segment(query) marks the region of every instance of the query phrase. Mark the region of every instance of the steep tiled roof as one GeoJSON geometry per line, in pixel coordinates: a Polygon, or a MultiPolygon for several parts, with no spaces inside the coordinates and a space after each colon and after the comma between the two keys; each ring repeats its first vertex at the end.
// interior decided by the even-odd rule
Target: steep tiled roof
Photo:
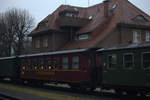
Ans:
{"type": "MultiPolygon", "coordinates": [[[[97,45],[99,43],[108,35],[115,29],[118,23],[139,24],[146,25],[150,26],[150,17],[138,8],[136,7],[127,0],[109,0],[109,16],[107,17],[104,16],[104,3],[102,3],[86,8],[72,6],[66,5],[61,5],[58,9],[57,7],[56,11],[46,17],[42,22],[46,22],[45,26],[43,29],[52,29],[55,30],[62,31],[56,23],[56,19],[60,16],[58,16],[59,12],[65,9],[72,9],[77,8],[79,12],[78,17],[83,18],[88,18],[91,16],[92,16],[92,20],[87,24],[77,31],[77,34],[80,34],[90,32],[93,34],[93,39],[85,41],[72,41],[67,44],[62,48],[60,49],[69,49],[82,48],[93,47],[97,45]],[[148,21],[140,23],[133,20],[137,15],[141,15],[148,21]]],[[[42,29],[37,27],[31,34],[36,34],[37,32],[42,30],[42,29]]]]}
{"type": "MultiPolygon", "coordinates": [[[[85,27],[80,30],[79,32],[85,32],[90,30],[93,31],[93,34],[97,34],[98,35],[94,36],[92,40],[84,41],[73,42],[69,43],[62,48],[63,49],[67,49],[82,48],[93,47],[97,46],[97,44],[101,42],[107,35],[111,34],[111,33],[116,27],[118,23],[122,23],[135,24],[139,24],[146,25],[150,26],[150,16],[149,16],[139,9],[132,4],[127,0],[112,0],[112,1],[109,5],[109,10],[114,6],[112,5],[116,4],[116,9],[114,9],[112,16],[105,18],[103,12],[100,13],[95,12],[98,14],[94,17],[98,17],[95,19],[93,19],[94,21],[90,23],[85,27]],[[139,15],[140,15],[144,16],[147,20],[147,22],[141,23],[137,22],[131,19],[133,19],[134,18],[139,15]]],[[[102,11],[104,11],[103,8],[104,5],[102,4],[98,5],[95,5],[100,7],[102,11]]]]}

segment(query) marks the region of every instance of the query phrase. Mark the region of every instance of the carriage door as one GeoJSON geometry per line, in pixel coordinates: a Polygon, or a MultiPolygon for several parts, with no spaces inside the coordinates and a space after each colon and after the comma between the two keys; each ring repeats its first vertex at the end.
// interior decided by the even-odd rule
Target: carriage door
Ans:
{"type": "Polygon", "coordinates": [[[91,69],[92,68],[96,66],[95,59],[95,55],[94,54],[90,54],[88,58],[88,65],[91,69]]]}
{"type": "Polygon", "coordinates": [[[94,54],[90,54],[88,60],[88,64],[90,71],[90,83],[92,86],[95,85],[96,81],[96,74],[98,73],[95,72],[96,68],[96,63],[95,59],[96,61],[95,56],[94,54]]]}
{"type": "Polygon", "coordinates": [[[91,74],[90,72],[91,78],[91,83],[92,87],[95,87],[100,83],[102,75],[100,75],[102,70],[101,71],[101,66],[98,64],[96,63],[102,63],[98,61],[101,61],[96,59],[99,59],[100,56],[98,56],[95,54],[90,54],[89,57],[89,64],[90,66],[89,65],[90,69],[91,74]]]}

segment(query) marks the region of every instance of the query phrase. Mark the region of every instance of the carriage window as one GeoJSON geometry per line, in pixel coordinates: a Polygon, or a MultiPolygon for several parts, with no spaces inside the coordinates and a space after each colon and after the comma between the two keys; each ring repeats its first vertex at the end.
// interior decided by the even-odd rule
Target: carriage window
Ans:
{"type": "Polygon", "coordinates": [[[27,59],[26,62],[25,66],[26,64],[26,67],[29,67],[31,63],[29,59],[27,59]]]}
{"type": "Polygon", "coordinates": [[[116,66],[117,62],[117,58],[116,54],[111,54],[113,55],[109,55],[108,58],[108,68],[114,68],[116,66]]]}
{"type": "Polygon", "coordinates": [[[33,63],[33,59],[30,59],[30,67],[33,67],[34,61],[33,63]]]}
{"type": "Polygon", "coordinates": [[[78,56],[74,56],[72,59],[72,69],[78,69],[79,67],[79,57],[78,56]]]}
{"type": "Polygon", "coordinates": [[[88,61],[88,65],[89,67],[93,67],[94,65],[94,56],[92,54],[90,57],[89,55],[88,61]]]}
{"type": "Polygon", "coordinates": [[[36,58],[35,57],[32,61],[32,67],[34,67],[38,66],[38,62],[36,58]]]}
{"type": "Polygon", "coordinates": [[[39,67],[43,66],[44,64],[44,63],[43,59],[39,59],[39,67]]]}
{"type": "Polygon", "coordinates": [[[54,58],[53,62],[53,66],[56,68],[60,67],[59,66],[59,58],[54,58]]]}
{"type": "Polygon", "coordinates": [[[46,67],[49,67],[51,64],[51,60],[52,59],[49,58],[45,59],[45,63],[46,67]]]}
{"type": "Polygon", "coordinates": [[[64,57],[62,61],[62,68],[64,69],[68,69],[68,65],[69,61],[68,63],[68,57],[64,57]]]}
{"type": "Polygon", "coordinates": [[[150,53],[143,53],[142,57],[143,55],[142,65],[143,63],[143,68],[150,68],[150,53]]]}
{"type": "Polygon", "coordinates": [[[132,68],[134,63],[134,58],[133,54],[125,54],[123,57],[123,63],[125,68],[132,68]]]}

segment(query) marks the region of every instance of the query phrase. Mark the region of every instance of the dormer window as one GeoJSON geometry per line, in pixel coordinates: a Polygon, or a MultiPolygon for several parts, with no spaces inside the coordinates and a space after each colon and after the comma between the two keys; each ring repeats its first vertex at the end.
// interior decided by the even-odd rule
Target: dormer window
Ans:
{"type": "Polygon", "coordinates": [[[72,13],[66,13],[65,16],[70,17],[76,17],[78,16],[72,13]]]}
{"type": "Polygon", "coordinates": [[[79,12],[77,8],[72,9],[74,8],[67,8],[69,9],[65,9],[59,12],[59,15],[62,16],[73,17],[77,17],[77,16],[79,12]]]}
{"type": "Polygon", "coordinates": [[[143,15],[139,15],[135,17],[134,20],[137,21],[147,21],[147,20],[143,15]]]}
{"type": "Polygon", "coordinates": [[[136,20],[144,20],[146,19],[142,16],[140,15],[136,17],[136,20]]]}
{"type": "Polygon", "coordinates": [[[87,40],[89,38],[88,34],[83,34],[79,35],[79,40],[87,40]]]}
{"type": "Polygon", "coordinates": [[[112,7],[112,9],[115,9],[117,6],[117,4],[114,4],[112,7]]]}
{"type": "Polygon", "coordinates": [[[91,20],[92,20],[93,16],[89,16],[88,19],[91,20]]]}

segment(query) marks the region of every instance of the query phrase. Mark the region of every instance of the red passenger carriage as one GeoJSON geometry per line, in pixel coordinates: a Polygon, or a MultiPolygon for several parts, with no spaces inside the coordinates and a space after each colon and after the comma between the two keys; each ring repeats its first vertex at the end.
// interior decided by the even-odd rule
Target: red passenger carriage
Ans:
{"type": "Polygon", "coordinates": [[[21,58],[22,65],[21,66],[21,78],[25,80],[31,81],[46,82],[52,82],[67,83],[72,86],[76,86],[89,87],[89,85],[93,87],[95,87],[95,85],[97,85],[99,79],[98,78],[95,71],[92,69],[98,68],[95,63],[96,55],[93,50],[87,49],[79,49],[75,50],[70,50],[51,52],[47,53],[43,53],[28,55],[24,55],[20,56],[21,58]]]}

